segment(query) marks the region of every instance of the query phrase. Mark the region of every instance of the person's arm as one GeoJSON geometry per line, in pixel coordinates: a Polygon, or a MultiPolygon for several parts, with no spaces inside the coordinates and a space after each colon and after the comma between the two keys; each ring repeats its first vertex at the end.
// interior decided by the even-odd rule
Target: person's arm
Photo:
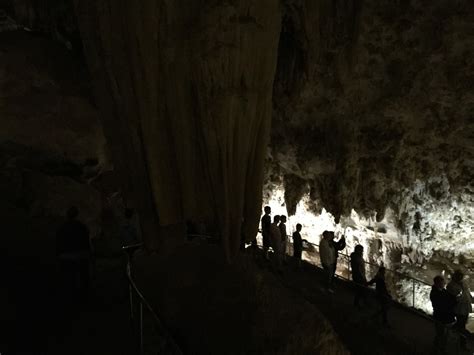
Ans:
{"type": "Polygon", "coordinates": [[[338,251],[343,250],[346,246],[345,236],[342,236],[340,240],[338,242],[338,249],[337,249],[338,251]]]}
{"type": "Polygon", "coordinates": [[[339,241],[335,242],[333,240],[334,249],[335,247],[336,252],[340,251],[344,249],[346,245],[344,237],[342,237],[339,241]]]}

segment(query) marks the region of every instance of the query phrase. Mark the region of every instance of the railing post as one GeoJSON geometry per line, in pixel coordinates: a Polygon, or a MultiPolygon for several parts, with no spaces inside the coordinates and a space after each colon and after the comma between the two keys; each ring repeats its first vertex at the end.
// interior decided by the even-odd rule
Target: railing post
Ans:
{"type": "Polygon", "coordinates": [[[131,284],[129,283],[129,294],[130,310],[130,316],[133,321],[134,316],[133,307],[133,292],[131,284]]]}
{"type": "Polygon", "coordinates": [[[415,281],[416,280],[412,279],[412,300],[413,308],[415,308],[415,281]]]}
{"type": "Polygon", "coordinates": [[[140,341],[140,354],[144,354],[144,350],[143,333],[143,304],[140,300],[139,307],[139,329],[140,335],[139,333],[140,341]]]}

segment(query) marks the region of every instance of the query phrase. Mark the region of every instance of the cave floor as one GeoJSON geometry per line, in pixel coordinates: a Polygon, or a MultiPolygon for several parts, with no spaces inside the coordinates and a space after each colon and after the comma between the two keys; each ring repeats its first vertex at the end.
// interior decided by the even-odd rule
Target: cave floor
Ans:
{"type": "MultiPolygon", "coordinates": [[[[367,305],[361,310],[357,310],[353,305],[354,290],[351,283],[338,278],[335,283],[335,294],[330,294],[323,288],[324,276],[321,269],[307,263],[303,263],[302,267],[298,269],[293,265],[290,256],[282,272],[277,272],[270,262],[264,259],[260,251],[254,251],[256,261],[258,265],[275,273],[284,285],[300,295],[308,301],[316,305],[332,324],[351,353],[364,355],[371,354],[434,354],[433,340],[435,332],[433,323],[427,318],[399,305],[395,305],[391,307],[388,314],[390,327],[384,327],[380,319],[374,316],[377,306],[373,295],[369,296],[367,305]]],[[[468,344],[469,350],[464,351],[459,348],[457,336],[452,335],[449,339],[448,347],[450,350],[449,354],[474,354],[474,345],[471,339],[468,344]]]]}

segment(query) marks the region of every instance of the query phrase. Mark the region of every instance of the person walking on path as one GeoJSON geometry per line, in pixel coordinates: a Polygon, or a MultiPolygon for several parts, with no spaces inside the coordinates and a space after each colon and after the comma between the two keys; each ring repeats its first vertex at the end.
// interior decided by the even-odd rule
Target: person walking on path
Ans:
{"type": "Polygon", "coordinates": [[[67,221],[58,229],[56,237],[56,252],[59,263],[64,289],[71,301],[76,302],[85,301],[88,292],[90,277],[91,246],[89,236],[89,229],[85,224],[78,220],[79,210],[75,207],[70,207],[67,212],[67,221]]]}
{"type": "Polygon", "coordinates": [[[447,289],[448,292],[455,300],[454,312],[456,317],[456,321],[455,328],[460,331],[460,342],[462,347],[466,349],[466,339],[464,334],[467,334],[466,326],[469,315],[472,311],[472,299],[470,290],[467,284],[464,280],[464,274],[459,270],[457,270],[453,273],[451,282],[448,284],[447,289]]]}
{"type": "Polygon", "coordinates": [[[334,292],[333,287],[333,281],[337,266],[338,251],[345,249],[345,236],[341,237],[339,241],[335,242],[333,237],[335,237],[334,232],[324,231],[322,240],[319,247],[321,263],[324,270],[326,274],[326,282],[327,290],[332,293],[334,292]]]}
{"type": "Polygon", "coordinates": [[[264,215],[261,219],[262,240],[263,244],[263,248],[266,260],[267,258],[268,260],[268,252],[269,248],[271,245],[271,224],[272,226],[271,217],[271,209],[269,206],[265,206],[264,209],[264,215]]]}
{"type": "Polygon", "coordinates": [[[278,225],[280,221],[280,217],[279,215],[275,215],[274,217],[274,221],[271,225],[271,233],[270,231],[271,239],[271,246],[273,249],[274,253],[274,257],[276,261],[277,267],[280,268],[281,266],[281,235],[279,225],[278,225]]]}
{"type": "Polygon", "coordinates": [[[281,215],[280,218],[280,222],[279,226],[281,238],[280,251],[282,261],[285,261],[286,257],[287,243],[287,237],[286,224],[287,218],[285,215],[281,215]]]}
{"type": "Polygon", "coordinates": [[[389,326],[388,317],[388,310],[390,306],[392,299],[387,289],[385,279],[385,267],[381,266],[378,270],[377,274],[375,276],[368,284],[371,285],[375,284],[376,297],[380,308],[375,314],[374,317],[381,315],[383,325],[389,326]]]}
{"type": "Polygon", "coordinates": [[[446,284],[444,278],[441,276],[436,276],[433,280],[433,285],[430,294],[430,298],[433,309],[433,317],[435,321],[435,337],[434,341],[435,351],[436,354],[445,354],[446,350],[447,334],[447,327],[455,323],[454,307],[456,303],[455,297],[451,296],[445,288],[446,284]]]}
{"type": "Polygon", "coordinates": [[[360,304],[361,300],[367,303],[366,296],[366,289],[367,283],[365,267],[365,262],[363,258],[363,253],[364,249],[362,245],[357,245],[354,250],[354,251],[350,256],[351,269],[352,273],[352,278],[356,286],[354,301],[354,306],[359,309],[362,308],[360,304]]]}
{"type": "Polygon", "coordinates": [[[303,246],[302,238],[300,233],[302,229],[302,225],[298,223],[296,226],[296,230],[293,234],[292,236],[293,240],[293,257],[296,262],[296,266],[301,267],[301,263],[303,246]]]}
{"type": "Polygon", "coordinates": [[[124,221],[120,228],[120,235],[121,241],[124,246],[135,244],[139,242],[137,229],[133,220],[134,214],[134,210],[130,208],[126,208],[124,212],[124,221]]]}

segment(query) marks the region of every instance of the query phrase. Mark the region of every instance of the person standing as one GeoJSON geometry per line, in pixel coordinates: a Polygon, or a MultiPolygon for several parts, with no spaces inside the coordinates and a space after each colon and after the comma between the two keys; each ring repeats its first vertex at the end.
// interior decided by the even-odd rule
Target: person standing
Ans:
{"type": "Polygon", "coordinates": [[[76,297],[83,301],[87,295],[89,284],[90,274],[89,270],[90,266],[91,248],[89,236],[89,229],[85,224],[78,220],[79,210],[75,207],[70,207],[67,212],[67,221],[58,229],[56,237],[56,253],[59,261],[60,269],[64,285],[72,300],[76,300],[76,297]]]}
{"type": "Polygon", "coordinates": [[[271,245],[273,249],[276,262],[277,266],[280,267],[281,265],[281,235],[279,225],[278,225],[280,221],[280,217],[281,216],[278,215],[274,216],[274,221],[271,225],[271,233],[270,231],[271,239],[271,245]]]}
{"type": "Polygon", "coordinates": [[[281,215],[280,218],[280,222],[279,226],[281,238],[280,251],[282,261],[286,260],[287,241],[287,237],[286,224],[287,218],[285,215],[281,215]]]}
{"type": "Polygon", "coordinates": [[[435,349],[435,353],[440,354],[444,354],[446,350],[447,334],[447,329],[446,327],[455,323],[454,307],[456,302],[455,298],[447,292],[445,288],[446,284],[444,278],[441,276],[436,276],[433,280],[432,289],[430,293],[430,298],[433,309],[433,317],[435,321],[435,337],[434,341],[435,349]]]}
{"type": "Polygon", "coordinates": [[[136,227],[133,221],[134,213],[134,209],[126,208],[124,214],[125,220],[123,224],[120,229],[120,234],[121,240],[124,246],[130,245],[138,243],[138,235],[136,227]]]}
{"type": "Polygon", "coordinates": [[[338,251],[345,249],[345,236],[341,237],[339,241],[335,242],[333,237],[335,237],[334,232],[324,231],[323,234],[323,238],[319,246],[321,263],[326,275],[327,290],[332,293],[334,292],[333,287],[333,281],[337,266],[338,251]]]}
{"type": "Polygon", "coordinates": [[[467,321],[470,313],[472,313],[472,299],[470,290],[468,286],[464,280],[464,274],[459,270],[457,270],[453,273],[451,282],[448,284],[447,289],[448,293],[453,296],[456,301],[454,308],[454,312],[456,317],[456,321],[455,328],[460,331],[460,340],[462,348],[466,348],[466,339],[464,335],[467,332],[466,327],[467,321]]]}
{"type": "Polygon", "coordinates": [[[266,260],[267,258],[268,260],[268,250],[271,244],[271,224],[272,226],[271,217],[271,210],[270,206],[265,206],[264,209],[264,215],[261,219],[261,226],[262,236],[263,248],[266,260]]]}
{"type": "Polygon", "coordinates": [[[354,248],[354,252],[350,256],[351,269],[352,273],[352,278],[356,286],[354,301],[354,306],[359,309],[361,308],[360,303],[362,299],[366,304],[366,292],[365,288],[367,285],[366,273],[365,268],[365,262],[363,257],[363,253],[364,249],[362,245],[358,245],[354,248]]]}
{"type": "Polygon", "coordinates": [[[301,265],[302,253],[303,247],[302,238],[300,233],[302,229],[302,225],[298,223],[296,226],[296,231],[292,234],[293,240],[293,254],[294,260],[295,260],[298,267],[302,266],[301,265]]]}
{"type": "Polygon", "coordinates": [[[375,276],[368,284],[371,285],[375,284],[376,297],[380,307],[379,311],[376,312],[374,316],[376,317],[381,314],[383,326],[389,326],[388,317],[388,310],[390,306],[390,303],[392,299],[387,289],[385,279],[385,267],[381,266],[378,270],[377,274],[375,276]]]}

